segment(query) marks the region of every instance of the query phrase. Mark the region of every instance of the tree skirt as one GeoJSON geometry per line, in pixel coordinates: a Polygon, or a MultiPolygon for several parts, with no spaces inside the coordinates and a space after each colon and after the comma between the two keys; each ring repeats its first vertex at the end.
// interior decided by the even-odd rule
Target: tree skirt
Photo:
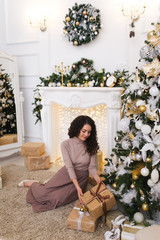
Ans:
{"type": "Polygon", "coordinates": [[[2,175],[3,187],[0,191],[0,238],[7,240],[73,240],[94,240],[104,240],[104,234],[107,230],[107,227],[104,223],[102,228],[101,226],[102,222],[100,219],[96,231],[93,233],[84,232],[76,230],[67,229],[66,225],[66,221],[68,216],[73,208],[75,202],[68,204],[64,206],[51,211],[39,213],[34,213],[30,204],[27,204],[25,199],[26,199],[27,188],[18,188],[17,185],[21,180],[26,179],[36,179],[42,182],[52,177],[54,173],[47,170],[32,171],[28,171],[25,167],[11,164],[6,166],[2,167],[2,175]]]}

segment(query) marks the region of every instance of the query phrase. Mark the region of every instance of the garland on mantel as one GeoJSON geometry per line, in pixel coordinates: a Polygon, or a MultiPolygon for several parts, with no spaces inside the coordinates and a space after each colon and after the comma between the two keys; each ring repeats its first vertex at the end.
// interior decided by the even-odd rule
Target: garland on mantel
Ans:
{"type": "MultiPolygon", "coordinates": [[[[72,64],[71,69],[69,73],[63,75],[63,86],[68,87],[121,87],[126,88],[128,85],[128,81],[129,83],[130,76],[126,70],[121,71],[117,70],[112,73],[108,72],[107,71],[106,73],[104,68],[99,72],[96,71],[93,66],[93,60],[85,59],[87,58],[82,58],[81,60],[76,62],[72,64]]],[[[62,86],[61,81],[61,77],[62,79],[61,73],[52,73],[51,75],[46,77],[47,78],[41,77],[40,78],[41,82],[37,85],[35,90],[34,91],[34,102],[31,104],[34,106],[33,111],[33,113],[36,118],[36,123],[41,120],[41,113],[42,107],[41,100],[41,96],[39,92],[39,87],[60,87],[62,86]]]]}

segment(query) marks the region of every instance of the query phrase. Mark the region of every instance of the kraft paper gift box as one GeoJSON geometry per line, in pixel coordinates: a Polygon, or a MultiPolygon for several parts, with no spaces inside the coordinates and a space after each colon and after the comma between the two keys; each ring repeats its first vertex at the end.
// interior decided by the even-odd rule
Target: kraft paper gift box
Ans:
{"type": "Polygon", "coordinates": [[[17,134],[7,134],[3,135],[0,139],[0,145],[3,145],[15,143],[18,141],[17,134]]]}
{"type": "Polygon", "coordinates": [[[89,212],[81,212],[80,210],[82,206],[79,202],[80,201],[77,201],[73,209],[67,219],[67,223],[66,224],[67,228],[75,229],[83,231],[92,232],[94,232],[97,226],[98,219],[93,216],[90,215],[89,212]]]}
{"type": "MultiPolygon", "coordinates": [[[[123,215],[123,213],[117,209],[118,210],[112,210],[108,212],[107,213],[106,220],[106,224],[109,228],[111,230],[113,226],[112,224],[112,220],[113,222],[118,216],[123,215]]],[[[130,222],[126,220],[125,223],[129,223],[130,222]]]]}
{"type": "Polygon", "coordinates": [[[26,156],[24,162],[24,163],[28,170],[38,170],[49,169],[50,167],[50,158],[48,154],[46,153],[43,154],[43,155],[35,157],[33,156],[34,157],[30,156],[26,156]]]}
{"type": "Polygon", "coordinates": [[[45,151],[45,144],[40,142],[28,142],[24,144],[21,147],[21,155],[24,156],[41,156],[45,151]]]}
{"type": "Polygon", "coordinates": [[[96,217],[97,218],[103,215],[104,213],[106,216],[106,212],[116,205],[116,201],[113,194],[107,189],[106,185],[102,182],[101,183],[95,186],[90,190],[85,193],[84,194],[81,198],[83,204],[88,210],[91,215],[96,217]]]}

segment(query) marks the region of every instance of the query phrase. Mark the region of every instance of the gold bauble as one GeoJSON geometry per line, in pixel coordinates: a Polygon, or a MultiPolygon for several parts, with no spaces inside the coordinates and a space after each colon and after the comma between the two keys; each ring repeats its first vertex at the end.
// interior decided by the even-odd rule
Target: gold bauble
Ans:
{"type": "Polygon", "coordinates": [[[153,31],[148,32],[147,37],[149,41],[151,38],[156,36],[156,34],[155,30],[151,30],[153,31]]]}
{"type": "Polygon", "coordinates": [[[158,114],[156,112],[153,112],[149,113],[147,117],[152,121],[154,121],[158,118],[158,114]]]}
{"type": "Polygon", "coordinates": [[[68,22],[70,21],[70,17],[68,15],[66,18],[67,23],[68,22]]]}
{"type": "Polygon", "coordinates": [[[91,21],[95,20],[94,19],[93,16],[90,16],[89,19],[91,21]]]}
{"type": "Polygon", "coordinates": [[[135,188],[135,184],[133,182],[130,187],[132,188],[130,189],[134,189],[135,188]]]}
{"type": "Polygon", "coordinates": [[[76,25],[77,26],[81,25],[80,24],[77,20],[76,25]]]}
{"type": "Polygon", "coordinates": [[[144,211],[148,211],[149,209],[149,205],[147,203],[143,203],[142,206],[142,210],[144,211]]]}
{"type": "Polygon", "coordinates": [[[117,186],[117,183],[113,183],[112,186],[115,190],[117,186]]]}
{"type": "Polygon", "coordinates": [[[68,86],[69,87],[73,86],[72,85],[69,81],[68,86]]]}
{"type": "Polygon", "coordinates": [[[85,206],[81,206],[80,209],[81,212],[87,212],[87,208],[85,206]]]}
{"type": "Polygon", "coordinates": [[[86,15],[87,13],[87,11],[85,9],[83,12],[83,15],[86,15]]]}
{"type": "Polygon", "coordinates": [[[100,82],[100,87],[104,87],[104,82],[102,82],[101,84],[100,82]]]}
{"type": "Polygon", "coordinates": [[[132,174],[132,179],[134,180],[138,180],[139,176],[138,175],[132,174]]]}
{"type": "Polygon", "coordinates": [[[84,85],[84,87],[88,87],[89,86],[88,82],[85,82],[84,85]]]}
{"type": "Polygon", "coordinates": [[[135,155],[135,151],[132,151],[131,154],[132,156],[135,155]]]}
{"type": "Polygon", "coordinates": [[[140,104],[139,109],[141,112],[145,112],[146,110],[146,106],[145,105],[141,105],[140,104]]]}
{"type": "Polygon", "coordinates": [[[151,157],[147,157],[145,160],[145,162],[152,162],[152,158],[151,157]]]}
{"type": "Polygon", "coordinates": [[[75,39],[74,44],[74,45],[78,45],[78,43],[75,39]]]}
{"type": "Polygon", "coordinates": [[[131,133],[133,132],[130,132],[129,135],[130,140],[132,140],[134,137],[135,136],[131,133]]]}

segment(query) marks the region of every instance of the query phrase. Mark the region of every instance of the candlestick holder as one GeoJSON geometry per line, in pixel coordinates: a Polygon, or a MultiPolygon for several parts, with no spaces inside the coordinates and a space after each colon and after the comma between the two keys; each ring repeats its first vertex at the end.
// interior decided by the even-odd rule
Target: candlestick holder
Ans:
{"type": "Polygon", "coordinates": [[[70,66],[63,66],[63,62],[61,62],[61,65],[55,65],[55,72],[62,74],[61,75],[61,86],[64,87],[65,86],[63,82],[63,77],[64,73],[70,72],[69,71],[70,66]]]}

